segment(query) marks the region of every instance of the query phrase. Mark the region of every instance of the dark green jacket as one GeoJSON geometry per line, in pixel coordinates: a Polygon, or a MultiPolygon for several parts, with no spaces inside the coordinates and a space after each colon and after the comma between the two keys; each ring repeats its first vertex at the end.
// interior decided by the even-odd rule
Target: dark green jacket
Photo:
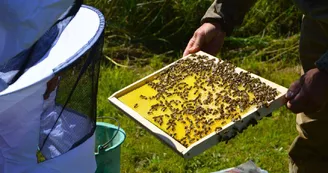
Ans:
{"type": "MultiPolygon", "coordinates": [[[[234,27],[241,24],[245,15],[250,8],[255,4],[256,0],[215,0],[214,2],[207,11],[201,21],[203,23],[208,22],[215,21],[220,23],[223,30],[226,32],[227,36],[231,35],[234,27]]],[[[321,22],[328,23],[328,0],[294,0],[295,3],[303,13],[307,17],[321,22]]],[[[322,55],[316,63],[315,63],[318,68],[324,70],[328,73],[328,51],[322,55]]]]}
{"type": "MultiPolygon", "coordinates": [[[[210,21],[220,21],[223,28],[226,32],[229,37],[234,27],[241,24],[245,15],[250,8],[255,4],[256,0],[215,0],[202,19],[202,23],[210,21]]],[[[294,0],[295,4],[299,7],[302,12],[309,17],[319,20],[323,20],[328,22],[328,0],[294,0]]]]}

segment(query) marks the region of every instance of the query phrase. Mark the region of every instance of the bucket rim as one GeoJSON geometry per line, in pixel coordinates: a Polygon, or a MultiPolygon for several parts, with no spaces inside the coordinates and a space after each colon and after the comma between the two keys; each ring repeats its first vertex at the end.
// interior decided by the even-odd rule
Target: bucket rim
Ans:
{"type": "MultiPolygon", "coordinates": [[[[118,131],[119,131],[119,134],[117,135],[121,135],[123,136],[118,143],[110,147],[105,149],[105,152],[108,152],[109,151],[117,148],[120,147],[121,144],[125,141],[126,137],[126,132],[120,127],[118,131]]],[[[119,127],[112,124],[104,122],[96,122],[96,126],[99,126],[111,129],[113,129],[117,130],[118,128],[119,127]]],[[[101,153],[98,151],[94,153],[97,155],[101,153]]]]}

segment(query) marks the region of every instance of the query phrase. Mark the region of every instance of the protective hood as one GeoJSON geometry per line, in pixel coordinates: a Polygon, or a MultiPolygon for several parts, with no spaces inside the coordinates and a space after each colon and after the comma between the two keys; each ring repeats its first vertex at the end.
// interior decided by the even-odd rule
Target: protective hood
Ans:
{"type": "MultiPolygon", "coordinates": [[[[99,39],[103,32],[104,28],[104,19],[101,13],[97,10],[91,7],[83,6],[71,21],[67,23],[49,51],[44,55],[38,63],[30,68],[5,90],[0,92],[0,173],[23,172],[33,173],[54,172],[58,173],[65,172],[95,172],[96,166],[94,152],[94,135],[92,135],[82,143],[74,148],[72,145],[75,138],[79,139],[88,132],[86,127],[91,123],[87,113],[81,113],[67,109],[63,110],[63,115],[58,121],[54,130],[52,127],[59,114],[55,108],[60,107],[55,103],[56,91],[52,92],[47,100],[44,98],[44,94],[47,89],[47,82],[63,71],[67,70],[79,61],[84,59],[82,57],[99,39]],[[44,137],[49,136],[45,143],[41,142],[43,146],[42,152],[48,160],[38,164],[36,156],[37,149],[40,144],[40,140],[46,138],[44,137]]],[[[31,32],[34,36],[26,34],[30,41],[35,40],[40,30],[31,32]]],[[[33,4],[34,1],[21,1],[20,7],[33,4]]],[[[50,8],[52,4],[47,1],[44,2],[40,0],[40,3],[50,8]]],[[[55,7],[59,7],[60,1],[51,1],[55,7]]],[[[57,18],[63,12],[59,12],[52,18],[57,18]]],[[[71,73],[62,77],[75,76],[71,73]]],[[[3,1],[0,4],[0,12],[3,7],[3,1]]],[[[26,41],[23,47],[28,46],[26,41]]],[[[31,15],[36,13],[31,11],[31,15]]],[[[43,25],[38,25],[41,29],[43,25]]],[[[71,104],[72,109],[76,109],[71,104]]]]}

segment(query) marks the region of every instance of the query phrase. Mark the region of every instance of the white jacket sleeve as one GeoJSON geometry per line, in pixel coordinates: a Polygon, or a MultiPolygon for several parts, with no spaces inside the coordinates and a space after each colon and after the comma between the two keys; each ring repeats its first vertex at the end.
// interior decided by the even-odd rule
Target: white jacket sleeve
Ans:
{"type": "Polygon", "coordinates": [[[60,18],[62,14],[66,12],[71,5],[73,4],[74,0],[7,0],[0,0],[0,5],[0,64],[2,64],[22,51],[30,47],[60,18]]]}

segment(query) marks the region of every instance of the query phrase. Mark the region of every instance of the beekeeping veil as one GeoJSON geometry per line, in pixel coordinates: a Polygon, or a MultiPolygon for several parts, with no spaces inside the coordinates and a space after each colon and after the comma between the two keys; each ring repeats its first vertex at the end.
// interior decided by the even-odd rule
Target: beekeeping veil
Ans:
{"type": "MultiPolygon", "coordinates": [[[[96,168],[94,152],[94,136],[96,112],[96,99],[99,70],[99,61],[103,44],[104,16],[97,10],[88,6],[81,6],[77,3],[66,12],[62,10],[69,3],[73,4],[73,0],[26,1],[20,0],[15,2],[30,6],[37,4],[45,8],[49,8],[50,12],[46,14],[38,14],[39,22],[44,22],[47,14],[57,14],[49,17],[56,17],[60,16],[58,22],[54,25],[46,24],[39,28],[37,23],[27,23],[33,25],[27,26],[39,31],[19,30],[8,30],[0,26],[0,35],[6,35],[5,43],[12,37],[16,39],[7,43],[13,47],[0,46],[0,79],[2,79],[2,91],[0,90],[0,173],[26,172],[94,172],[96,168]],[[38,147],[45,159],[45,162],[37,163],[36,152],[38,147]],[[43,33],[38,40],[33,42],[33,34],[43,33]],[[24,43],[20,44],[20,36],[27,38],[24,43]],[[7,58],[13,55],[17,55],[12,58],[7,58]]],[[[0,1],[1,10],[3,3],[9,3],[13,1],[0,1]]],[[[31,8],[31,15],[36,8],[31,8]]],[[[22,19],[27,19],[33,16],[27,16],[22,19]]],[[[4,12],[0,10],[0,15],[4,12]]]]}

